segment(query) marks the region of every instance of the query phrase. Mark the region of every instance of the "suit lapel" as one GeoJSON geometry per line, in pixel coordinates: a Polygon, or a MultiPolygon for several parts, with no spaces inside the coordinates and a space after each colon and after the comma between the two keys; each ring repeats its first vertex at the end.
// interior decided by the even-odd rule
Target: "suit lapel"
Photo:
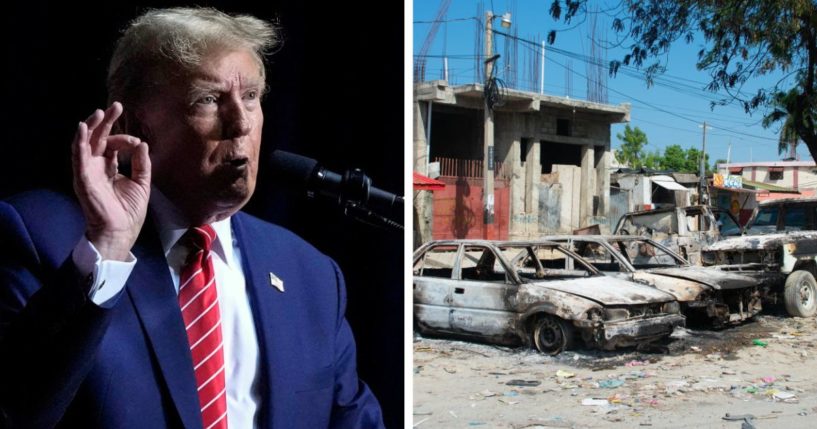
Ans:
{"type": "MultiPolygon", "coordinates": [[[[238,241],[258,338],[260,354],[260,370],[262,406],[260,410],[260,427],[273,427],[275,408],[273,404],[282,405],[285,398],[275,396],[282,395],[281,388],[286,384],[286,374],[291,371],[288,367],[293,361],[287,355],[292,349],[293,334],[286,332],[291,323],[286,316],[291,312],[286,294],[271,286],[269,272],[278,275],[286,272],[285,249],[280,249],[274,237],[262,236],[255,231],[241,212],[233,216],[233,229],[238,241]],[[259,245],[258,240],[264,239],[263,245],[259,245]]],[[[287,277],[281,278],[284,282],[285,289],[287,277]]]]}
{"type": "Polygon", "coordinates": [[[188,346],[188,341],[175,290],[168,269],[168,265],[152,223],[146,223],[133,251],[138,261],[128,281],[127,291],[129,295],[151,344],[168,389],[185,428],[201,428],[201,416],[191,355],[188,346]]]}

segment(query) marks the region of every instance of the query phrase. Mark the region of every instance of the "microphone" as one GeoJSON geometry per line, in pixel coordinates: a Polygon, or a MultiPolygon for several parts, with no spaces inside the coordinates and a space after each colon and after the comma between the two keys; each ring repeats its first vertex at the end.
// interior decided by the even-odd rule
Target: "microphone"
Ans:
{"type": "Polygon", "coordinates": [[[274,150],[270,158],[271,164],[271,176],[276,182],[281,183],[299,193],[304,193],[310,198],[321,197],[331,199],[344,209],[348,215],[351,210],[353,216],[367,218],[360,220],[371,221],[368,217],[375,214],[386,217],[389,222],[394,223],[393,219],[398,218],[403,214],[404,201],[403,197],[372,186],[370,178],[360,169],[352,169],[340,174],[325,169],[317,160],[293,153],[280,150],[274,150]]]}

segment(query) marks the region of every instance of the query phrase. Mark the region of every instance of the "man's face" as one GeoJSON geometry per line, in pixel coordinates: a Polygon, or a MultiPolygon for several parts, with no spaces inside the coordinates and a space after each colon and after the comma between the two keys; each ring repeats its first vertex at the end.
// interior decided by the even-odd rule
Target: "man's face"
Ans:
{"type": "Polygon", "coordinates": [[[245,50],[231,51],[221,50],[205,56],[200,67],[190,75],[175,80],[152,96],[137,112],[150,150],[154,184],[184,212],[191,222],[207,223],[230,216],[247,202],[254,191],[257,172],[263,119],[260,101],[264,86],[261,66],[251,52],[245,50]]]}

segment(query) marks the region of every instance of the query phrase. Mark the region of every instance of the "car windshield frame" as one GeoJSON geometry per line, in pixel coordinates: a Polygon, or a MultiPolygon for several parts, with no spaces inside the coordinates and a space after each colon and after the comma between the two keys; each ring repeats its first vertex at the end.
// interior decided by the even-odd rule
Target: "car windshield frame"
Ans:
{"type": "MultiPolygon", "coordinates": [[[[527,243],[517,246],[525,249],[508,261],[511,266],[514,273],[518,278],[521,283],[529,283],[558,280],[553,278],[548,278],[547,274],[556,272],[561,270],[542,267],[538,257],[532,259],[537,259],[537,272],[540,267],[543,271],[536,276],[538,277],[533,279],[526,276],[520,275],[518,265],[525,259],[529,257],[534,256],[536,251],[546,247],[553,251],[559,252],[565,255],[566,259],[571,259],[573,268],[571,271],[582,271],[588,274],[581,276],[575,276],[575,278],[587,278],[606,275],[573,251],[558,244],[560,243],[547,242],[545,243],[527,243]],[[580,264],[581,268],[576,268],[576,263],[580,264]],[[539,274],[544,277],[538,278],[539,274]]],[[[518,247],[506,245],[497,247],[518,247]]]]}

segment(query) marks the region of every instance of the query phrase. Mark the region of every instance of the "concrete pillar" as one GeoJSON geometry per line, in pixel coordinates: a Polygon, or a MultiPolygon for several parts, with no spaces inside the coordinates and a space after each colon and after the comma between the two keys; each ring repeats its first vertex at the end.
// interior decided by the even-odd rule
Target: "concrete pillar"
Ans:
{"type": "Polygon", "coordinates": [[[582,171],[580,167],[572,165],[562,165],[554,164],[551,171],[559,176],[557,180],[561,188],[560,206],[557,211],[560,215],[559,226],[559,232],[568,233],[580,226],[580,206],[582,191],[581,183],[582,171]]]}
{"type": "Polygon", "coordinates": [[[598,198],[598,206],[594,214],[596,216],[608,218],[610,205],[610,174],[609,170],[611,153],[605,146],[596,146],[595,160],[596,178],[596,194],[598,198]]]}
{"type": "Polygon", "coordinates": [[[589,225],[589,220],[593,213],[593,197],[595,189],[595,166],[594,145],[582,145],[581,154],[581,191],[579,208],[580,220],[579,218],[580,228],[589,225]]]}
{"type": "Polygon", "coordinates": [[[540,142],[537,140],[530,140],[527,149],[526,157],[525,180],[526,185],[525,194],[525,212],[531,214],[538,216],[539,198],[539,190],[538,186],[541,181],[541,171],[542,169],[540,157],[540,142]]]}
{"type": "Polygon", "coordinates": [[[414,160],[413,165],[414,171],[426,175],[428,173],[427,168],[428,158],[426,132],[426,124],[428,108],[428,102],[414,101],[413,128],[414,160]]]}
{"type": "Polygon", "coordinates": [[[427,242],[431,241],[432,237],[433,205],[433,191],[423,190],[421,191],[413,191],[414,197],[414,214],[413,212],[414,227],[413,248],[415,249],[427,242]]]}
{"type": "Polygon", "coordinates": [[[526,188],[525,177],[525,167],[523,167],[521,160],[521,142],[518,136],[513,137],[507,159],[512,169],[512,173],[510,183],[510,204],[511,214],[509,231],[512,239],[519,238],[524,235],[525,227],[524,223],[525,215],[525,192],[526,188]]]}
{"type": "MultiPolygon", "coordinates": [[[[414,191],[414,208],[413,212],[414,228],[414,236],[413,243],[415,249],[424,243],[432,240],[433,199],[433,195],[431,191],[414,191]]],[[[414,171],[426,175],[428,174],[427,168],[428,156],[426,134],[426,124],[428,108],[427,103],[414,101],[413,127],[414,159],[413,165],[414,171]]]]}

